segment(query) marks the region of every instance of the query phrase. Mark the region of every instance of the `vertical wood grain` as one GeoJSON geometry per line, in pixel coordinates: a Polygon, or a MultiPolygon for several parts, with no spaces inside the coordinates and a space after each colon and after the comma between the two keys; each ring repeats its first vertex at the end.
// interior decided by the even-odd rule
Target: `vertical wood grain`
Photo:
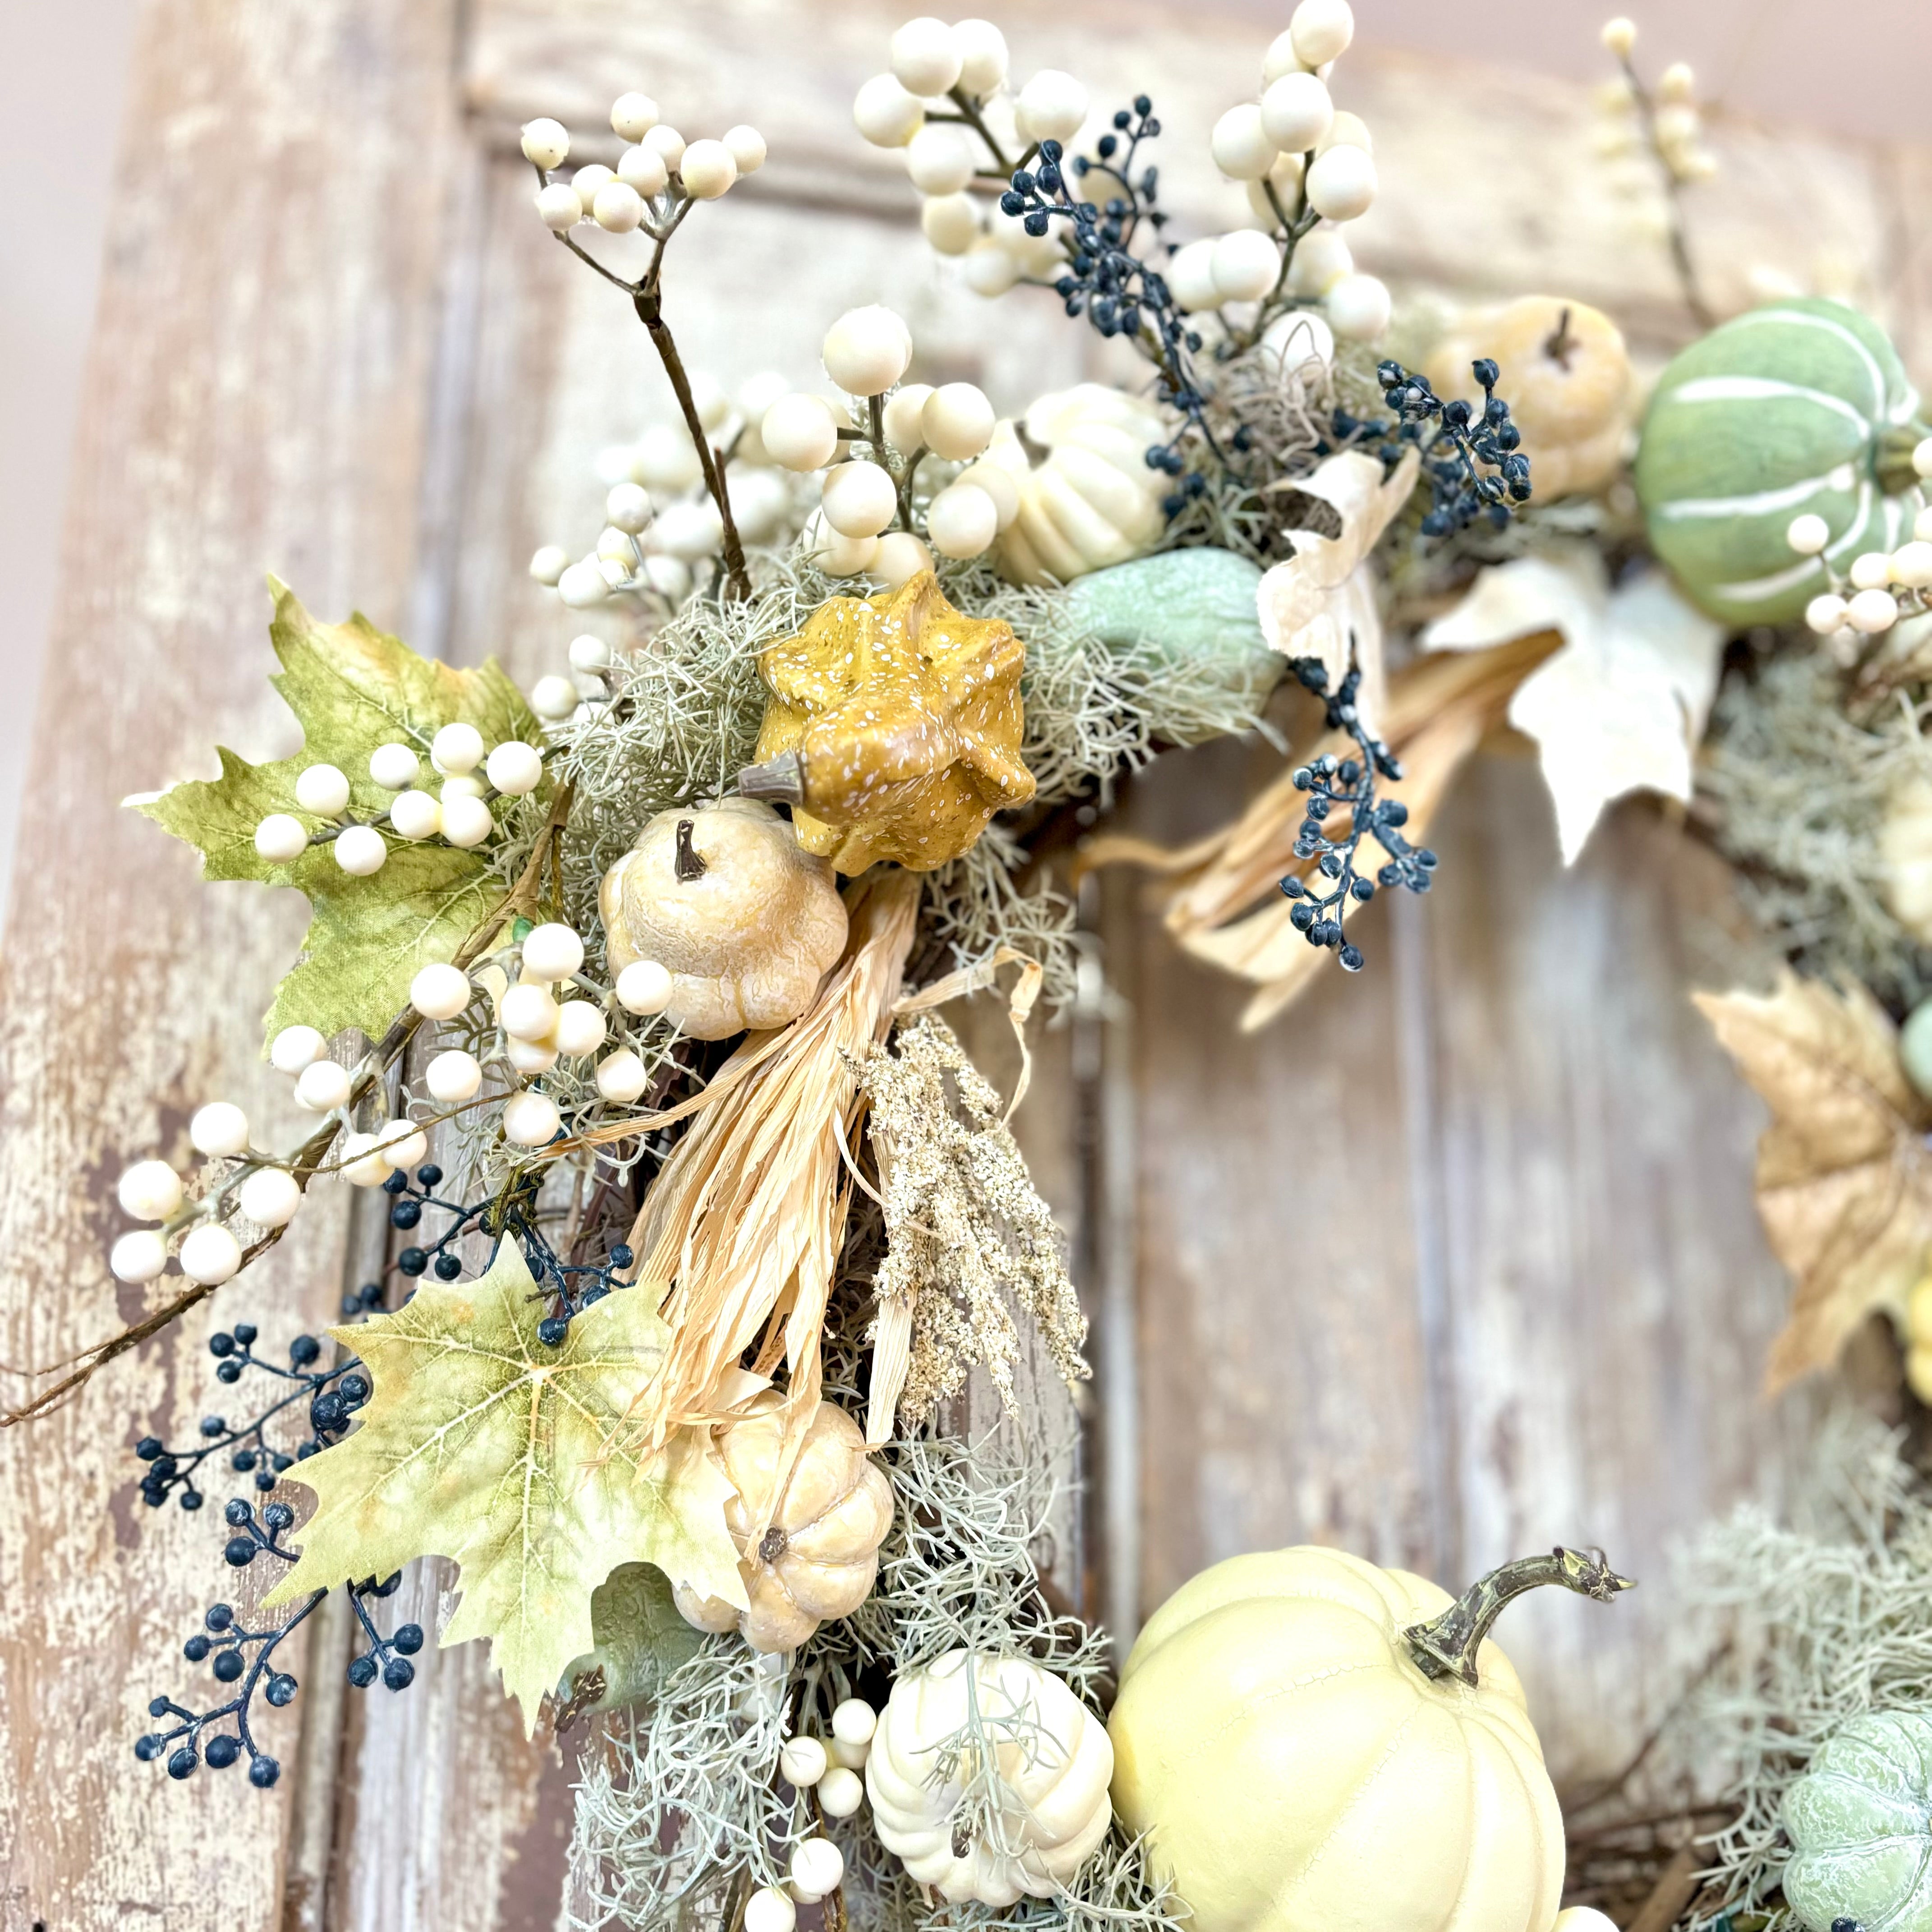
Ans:
{"type": "MultiPolygon", "coordinates": [[[[106,1276],[116,1177],[129,1158],[156,1153],[184,1161],[187,1115],[208,1098],[242,1101],[268,1144],[293,1143],[299,1117],[259,1060],[260,1018],[303,929],[299,902],[239,884],[204,887],[191,854],[117,806],[122,794],[212,772],[216,740],[256,757],[292,749],[293,725],[269,688],[264,572],[279,571],[320,610],[400,622],[410,593],[442,194],[452,136],[453,0],[321,0],[299,9],[153,0],[142,22],[66,525],[59,608],[36,737],[0,993],[3,1359],[47,1364],[112,1332],[148,1300],[106,1276]]],[[[238,1768],[178,1785],[131,1754],[154,1692],[198,1699],[216,1687],[178,1648],[216,1596],[250,1607],[256,1583],[220,1564],[220,1486],[199,1516],[141,1508],[128,1444],[146,1431],[190,1440],[216,1388],[203,1345],[209,1327],[254,1318],[271,1346],[328,1316],[340,1292],[343,1213],[321,1189],[269,1263],[177,1330],[114,1366],[66,1411],[0,1440],[0,1924],[266,1929],[281,1918],[284,1846],[296,1792],[299,1706],[262,1726],[288,1772],[274,1793],[256,1792],[238,1768]]]]}

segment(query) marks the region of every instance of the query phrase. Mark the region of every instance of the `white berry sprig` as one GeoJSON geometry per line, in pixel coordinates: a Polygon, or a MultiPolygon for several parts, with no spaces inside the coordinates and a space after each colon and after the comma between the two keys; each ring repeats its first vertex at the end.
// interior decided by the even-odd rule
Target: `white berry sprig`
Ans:
{"type": "Polygon", "coordinates": [[[750,582],[734,509],[697,397],[662,312],[659,283],[666,245],[698,202],[717,200],[764,164],[766,144],[755,129],[741,124],[718,139],[686,142],[678,130],[661,120],[656,102],[639,92],[621,95],[610,110],[611,129],[626,143],[615,170],[596,162],[578,169],[567,182],[556,176],[571,152],[569,132],[553,118],[534,119],[522,130],[522,150],[538,173],[537,214],[560,242],[598,274],[629,296],[672,385],[716,515],[728,593],[735,600],[750,596],[750,582]],[[620,274],[586,249],[572,232],[587,223],[615,235],[642,231],[653,244],[647,266],[634,280],[620,274]]]}

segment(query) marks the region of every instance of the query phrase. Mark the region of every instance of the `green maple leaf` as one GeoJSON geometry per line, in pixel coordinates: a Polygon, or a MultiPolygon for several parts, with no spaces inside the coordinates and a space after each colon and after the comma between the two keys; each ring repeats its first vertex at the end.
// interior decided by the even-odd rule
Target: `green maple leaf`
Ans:
{"type": "Polygon", "coordinates": [[[670,1333],[640,1292],[614,1292],[574,1318],[561,1348],[540,1345],[534,1285],[520,1250],[506,1240],[488,1273],[473,1282],[422,1286],[399,1312],[331,1331],[368,1365],[374,1388],[353,1434],[301,1465],[297,1479],[316,1492],[320,1506],[303,1532],[301,1558],[267,1600],[271,1605],[352,1580],[386,1576],[418,1556],[442,1555],[460,1564],[461,1601],[441,1641],[490,1638],[492,1659],[533,1731],[540,1703],[572,1663],[594,1647],[592,1595],[617,1565],[647,1562],[703,1594],[746,1601],[723,1510],[732,1487],[716,1465],[686,1440],[646,1461],[621,1448],[627,1411],[662,1362],[670,1333]]]}
{"type": "Polygon", "coordinates": [[[380,872],[360,878],[343,872],[328,844],[314,844],[287,864],[264,860],[254,848],[255,827],[270,813],[287,812],[315,830],[326,822],[296,803],[295,779],[310,764],[333,764],[350,779],[351,814],[367,821],[387,808],[393,797],[368,776],[368,755],[382,742],[406,742],[427,760],[430,741],[441,725],[460,720],[475,724],[489,746],[513,738],[541,744],[542,732],[515,687],[493,660],[474,670],[459,670],[422,657],[357,614],[340,626],[318,623],[284,585],[270,579],[275,606],[270,637],[283,668],[272,680],[303,728],[304,748],[294,758],[255,766],[221,748],[218,779],[179,782],[135,808],[202,853],[206,878],[296,886],[310,899],[313,914],[302,960],[280,982],[267,1021],[268,1036],[291,1024],[310,1024],[327,1036],[349,1027],[379,1038],[406,1001],[410,980],[423,964],[449,959],[502,896],[484,850],[389,838],[388,856],[380,872]]]}

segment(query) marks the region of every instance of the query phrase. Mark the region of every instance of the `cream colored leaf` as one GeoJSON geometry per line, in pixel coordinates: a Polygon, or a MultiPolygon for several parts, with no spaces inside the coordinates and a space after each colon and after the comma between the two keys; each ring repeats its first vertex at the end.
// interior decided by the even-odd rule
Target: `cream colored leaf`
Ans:
{"type": "Polygon", "coordinates": [[[1386,698],[1380,616],[1365,560],[1415,485],[1420,459],[1410,448],[1392,472],[1364,451],[1346,450],[1327,459],[1308,477],[1294,481],[1293,490],[1329,504],[1340,520],[1340,534],[1333,538],[1312,531],[1294,532],[1294,556],[1266,572],[1256,589],[1258,611],[1264,636],[1269,646],[1290,658],[1315,658],[1324,666],[1331,689],[1346,675],[1352,659],[1363,670],[1358,708],[1371,730],[1378,729],[1386,698]]]}
{"type": "Polygon", "coordinates": [[[1905,1297],[1924,1266],[1932,1237],[1932,1171],[1923,1142],[1929,1113],[1903,1076],[1893,1022],[1861,987],[1839,990],[1784,973],[1770,995],[1696,994],[1695,1001],[1774,1117],[1758,1144],[1757,1204],[1773,1250],[1796,1284],[1790,1320],[1773,1348],[1766,1377],[1773,1391],[1804,1373],[1830,1365],[1850,1334],[1874,1307],[1902,1316],[1905,1297]]]}
{"type": "Polygon", "coordinates": [[[296,1478],[316,1492],[320,1506],[303,1532],[301,1558],[268,1600],[271,1604],[370,1575],[386,1576],[424,1554],[446,1556],[460,1565],[461,1600],[441,1640],[446,1645],[487,1636],[494,1663],[533,1732],[541,1701],[572,1662],[593,1648],[592,1594],[618,1564],[649,1562],[700,1594],[746,1601],[723,1510],[732,1486],[687,1431],[654,1458],[635,1459],[619,1444],[627,1412],[662,1366],[670,1335],[641,1290],[618,1291],[578,1315],[555,1350],[538,1342],[536,1288],[517,1244],[506,1240],[490,1270],[473,1283],[424,1285],[400,1311],[332,1332],[363,1358],[374,1388],[353,1434],[300,1466],[296,1478]]]}
{"type": "Polygon", "coordinates": [[[1661,572],[1646,572],[1612,590],[1597,552],[1580,547],[1520,558],[1483,572],[1461,604],[1424,632],[1426,650],[1476,650],[1545,631],[1561,633],[1565,646],[1522,682],[1510,705],[1509,722],[1538,743],[1542,770],[1555,804],[1564,863],[1574,862],[1606,803],[1632,790],[1647,790],[1688,800],[1692,792],[1692,753],[1703,731],[1718,680],[1724,630],[1688,605],[1661,572]]]}

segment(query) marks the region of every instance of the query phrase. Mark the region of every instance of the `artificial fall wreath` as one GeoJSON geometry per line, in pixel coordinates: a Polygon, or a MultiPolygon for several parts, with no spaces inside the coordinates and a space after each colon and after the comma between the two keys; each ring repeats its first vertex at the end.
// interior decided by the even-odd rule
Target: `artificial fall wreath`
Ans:
{"type": "MultiPolygon", "coordinates": [[[[184,1447],[149,1437],[138,1452],[149,1504],[224,1487],[226,1562],[276,1572],[259,1613],[215,1604],[184,1648],[218,1685],[211,1699],[158,1698],[135,1751],[180,1780],[243,1761],[273,1786],[280,1646],[332,1591],[349,1597],[366,1643],[350,1681],[408,1686],[428,1640],[380,1619],[404,1564],[435,1554],[458,1566],[454,1613],[436,1636],[487,1640],[529,1727],[602,1729],[579,1794],[576,1892],[604,1923],[789,1932],[800,1906],[887,1929],[1192,1924],[1204,1932],[1575,1932],[1562,1817],[1506,1658],[1487,1640],[1514,1594],[1553,1582],[1599,1601],[1628,1582],[1598,1552],[1506,1564],[1454,1597],[1338,1551],[1257,1553],[1188,1583],[1143,1632],[1115,1684],[1104,1636],[1052,1598],[1039,1565],[1047,1496],[1042,1417],[1013,1371],[1029,1339],[1070,1384],[1086,1334],[1051,1215],[1008,1130],[1004,1103],[935,1010],[1018,967],[1016,1029],[1042,987],[1061,1004],[1076,981],[1072,904],[1053,867],[1069,823],[1162,747],[1241,732],[1300,736],[1305,750],[1237,825],[1164,854],[1103,832],[1079,865],[1158,868],[1175,938],[1250,981],[1249,1024],[1274,1020],[1330,956],[1366,964],[1354,920],[1382,892],[1427,890],[1436,868],[1422,840],[1478,744],[1506,722],[1532,740],[1567,863],[1609,803],[1634,790],[1688,804],[1738,862],[1785,951],[1806,976],[1701,1003],[1770,1105],[1760,1205],[1798,1288],[1774,1379],[1824,1367],[1874,1310],[1898,1324],[1932,1400],[1932,771],[1918,736],[1932,688],[1932,471],[1918,399],[1877,325],[1807,298],[1708,326],[1648,388],[1612,316],[1532,292],[1418,343],[1425,374],[1367,347],[1392,326],[1391,298],[1348,250],[1377,187],[1367,129],[1334,105],[1347,0],[1304,0],[1208,142],[1252,223],[1170,244],[1150,153],[1163,131],[1146,96],[1096,123],[1084,88],[1055,71],[1013,86],[1006,42],[986,21],[910,20],[856,95],[859,134],[902,150],[941,257],[993,297],[1047,284],[1070,316],[1137,353],[1143,380],[1036,398],[1011,418],[972,384],[910,380],[917,349],[902,320],[876,304],[833,319],[824,384],[748,386],[734,400],[686,368],[660,288],[683,224],[766,160],[748,126],[686,142],[640,93],[614,105],[616,167],[566,170],[568,132],[548,119],[523,135],[537,209],[559,240],[631,302],[669,376],[680,419],[634,451],[592,548],[545,546],[532,573],[571,610],[603,609],[623,629],[524,695],[494,668],[429,663],[359,617],[328,623],[278,584],[272,631],[299,754],[260,766],[220,754],[220,774],[134,802],[194,846],[209,878],[296,886],[312,907],[302,958],[274,993],[266,1053],[313,1125],[286,1152],[214,1100],[194,1113],[190,1174],[139,1159],[125,1172],[113,1273],[163,1298],[8,1420],[23,1422],[216,1292],[337,1180],[381,1196],[394,1238],[382,1277],[350,1298],[327,1341],[217,1332],[223,1384],[263,1393],[184,1447]],[[976,1370],[1016,1425],[968,1442],[953,1401],[976,1370]],[[598,255],[599,234],[643,231],[650,259],[628,280],[598,255]],[[1724,668],[1728,636],[1751,626],[1754,656],[1724,668]]],[[[1930,1504],[1895,1462],[1875,1477],[1883,1504],[1856,1555],[1735,1525],[1705,1552],[1706,1582],[1742,1576],[1759,1659],[1699,1678],[1708,1734],[1732,1750],[1711,1831],[1710,1872],[1680,1896],[1661,1885],[1644,1922],[1918,1930],[1932,1810],[1922,1622],[1930,1504]]],[[[1707,324],[1678,191],[1707,172],[1688,70],[1654,92],[1631,64],[1634,28],[1612,22],[1622,104],[1670,188],[1673,259],[1707,324]]]]}

